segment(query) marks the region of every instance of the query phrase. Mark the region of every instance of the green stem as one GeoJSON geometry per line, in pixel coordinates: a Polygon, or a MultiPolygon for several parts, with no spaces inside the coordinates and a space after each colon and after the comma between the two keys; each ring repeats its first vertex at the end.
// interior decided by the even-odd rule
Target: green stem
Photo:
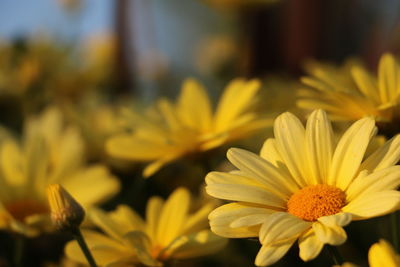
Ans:
{"type": "Polygon", "coordinates": [[[397,212],[394,212],[390,214],[391,227],[392,233],[392,239],[393,245],[396,251],[399,252],[399,239],[398,220],[398,216],[397,212]]]}
{"type": "Polygon", "coordinates": [[[91,267],[97,267],[97,265],[89,249],[81,232],[79,228],[77,226],[72,232],[74,237],[77,241],[88,262],[91,267]]]}
{"type": "Polygon", "coordinates": [[[338,250],[336,246],[326,245],[327,249],[335,265],[342,265],[344,261],[343,258],[338,250]]]}
{"type": "Polygon", "coordinates": [[[19,234],[18,233],[15,237],[14,246],[14,263],[16,267],[22,267],[23,265],[23,261],[22,263],[23,258],[24,244],[25,243],[24,236],[19,234]]]}

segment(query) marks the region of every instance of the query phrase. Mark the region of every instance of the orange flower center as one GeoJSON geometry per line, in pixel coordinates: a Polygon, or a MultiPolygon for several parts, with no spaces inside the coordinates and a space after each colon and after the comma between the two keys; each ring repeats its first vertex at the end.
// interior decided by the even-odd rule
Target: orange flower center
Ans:
{"type": "Polygon", "coordinates": [[[22,222],[27,217],[31,215],[48,213],[49,211],[48,207],[44,204],[35,200],[25,199],[24,199],[12,202],[5,205],[6,210],[11,214],[13,218],[17,220],[22,222]]]}
{"type": "Polygon", "coordinates": [[[168,258],[168,254],[167,256],[164,250],[164,247],[159,245],[154,245],[151,250],[151,254],[152,258],[160,260],[166,260],[168,258]]]}
{"type": "Polygon", "coordinates": [[[315,221],[321,217],[335,214],[341,211],[341,209],[345,204],[346,199],[343,191],[335,187],[327,185],[321,184],[306,187],[296,192],[292,195],[287,203],[287,212],[300,218],[307,221],[315,221]]]}

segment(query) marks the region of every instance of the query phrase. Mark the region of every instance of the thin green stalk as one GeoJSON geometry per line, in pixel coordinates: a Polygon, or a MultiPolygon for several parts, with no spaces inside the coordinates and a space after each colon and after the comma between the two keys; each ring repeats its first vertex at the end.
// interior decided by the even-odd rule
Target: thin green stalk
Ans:
{"type": "Polygon", "coordinates": [[[392,233],[392,242],[394,247],[397,252],[399,252],[400,247],[399,246],[399,232],[398,225],[399,223],[398,216],[397,212],[394,212],[390,214],[391,227],[392,233]]]}
{"type": "Polygon", "coordinates": [[[97,265],[89,249],[81,232],[79,228],[77,226],[72,232],[72,233],[74,237],[77,241],[88,262],[91,267],[97,267],[97,265]]]}
{"type": "Polygon", "coordinates": [[[338,250],[336,246],[327,245],[326,247],[335,265],[342,265],[344,261],[343,258],[338,250]]]}
{"type": "Polygon", "coordinates": [[[14,263],[16,267],[22,267],[23,265],[23,255],[25,242],[24,237],[23,235],[17,234],[16,236],[15,234],[14,247],[14,263]]]}

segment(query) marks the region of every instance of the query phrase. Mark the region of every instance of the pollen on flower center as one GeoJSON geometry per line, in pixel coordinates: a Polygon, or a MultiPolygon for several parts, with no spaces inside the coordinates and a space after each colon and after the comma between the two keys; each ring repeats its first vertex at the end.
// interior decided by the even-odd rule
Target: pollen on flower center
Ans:
{"type": "Polygon", "coordinates": [[[287,203],[287,212],[300,218],[307,221],[315,221],[319,218],[325,216],[332,215],[338,213],[345,204],[345,193],[341,190],[335,187],[327,185],[321,184],[306,187],[296,192],[292,195],[287,203]]]}

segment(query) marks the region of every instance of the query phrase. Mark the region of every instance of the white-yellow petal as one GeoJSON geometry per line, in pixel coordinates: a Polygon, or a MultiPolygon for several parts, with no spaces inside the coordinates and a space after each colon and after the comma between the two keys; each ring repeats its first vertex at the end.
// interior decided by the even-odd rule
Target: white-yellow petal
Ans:
{"type": "Polygon", "coordinates": [[[289,239],[297,238],[305,231],[311,227],[312,223],[300,219],[288,213],[284,212],[277,212],[270,215],[267,219],[262,225],[260,230],[259,237],[261,243],[267,245],[274,245],[289,239]]]}
{"type": "Polygon", "coordinates": [[[190,205],[190,194],[188,190],[182,187],[175,190],[169,197],[166,201],[161,212],[159,223],[159,226],[157,234],[157,242],[161,245],[166,246],[180,234],[186,221],[190,205]]]}
{"type": "Polygon", "coordinates": [[[375,172],[368,175],[364,176],[365,172],[362,172],[350,185],[346,191],[346,198],[349,203],[354,199],[363,195],[386,190],[393,190],[397,188],[400,184],[400,166],[392,166],[375,172]]]}
{"type": "Polygon", "coordinates": [[[228,150],[227,156],[230,162],[244,173],[247,173],[249,177],[252,177],[276,194],[286,198],[290,197],[291,194],[299,189],[291,177],[286,175],[273,165],[259,156],[255,154],[245,150],[236,148],[232,148],[228,150]]]}
{"type": "Polygon", "coordinates": [[[341,212],[343,213],[338,213],[333,215],[325,216],[318,218],[318,221],[323,224],[329,227],[334,227],[338,226],[342,227],[347,225],[351,222],[352,218],[352,214],[348,213],[345,213],[341,212]]]}
{"type": "Polygon", "coordinates": [[[275,263],[283,257],[294,243],[296,239],[291,239],[274,246],[275,245],[262,245],[262,246],[256,257],[255,261],[255,265],[258,266],[267,266],[271,265],[275,263]]]}
{"type": "Polygon", "coordinates": [[[353,220],[358,220],[370,218],[384,215],[392,212],[398,209],[400,202],[400,191],[388,190],[386,191],[374,192],[369,194],[363,195],[353,200],[342,209],[343,212],[353,213],[353,220]]]}
{"type": "Polygon", "coordinates": [[[239,218],[247,216],[253,214],[257,214],[264,213],[265,208],[253,206],[243,203],[230,203],[219,207],[211,212],[209,216],[211,230],[218,235],[225,237],[233,238],[254,237],[258,236],[260,226],[250,227],[242,227],[234,228],[230,227],[231,223],[239,218]]]}
{"type": "Polygon", "coordinates": [[[308,261],[313,259],[317,257],[321,251],[324,245],[318,238],[315,233],[313,229],[311,229],[308,231],[299,238],[299,250],[300,248],[299,254],[300,258],[304,261],[308,261]]]}
{"type": "Polygon", "coordinates": [[[321,184],[326,183],[330,168],[333,152],[333,133],[331,124],[325,112],[321,110],[315,110],[310,116],[307,121],[306,131],[305,135],[306,135],[305,141],[306,145],[307,162],[310,170],[306,173],[311,177],[307,177],[309,184],[321,184]]]}
{"type": "Polygon", "coordinates": [[[316,235],[321,242],[325,244],[335,245],[339,245],[343,244],[346,240],[347,239],[347,235],[343,228],[339,226],[330,227],[319,222],[315,222],[311,225],[316,235]]]}
{"type": "Polygon", "coordinates": [[[274,132],[277,148],[280,154],[294,179],[301,188],[307,186],[306,158],[304,157],[305,145],[305,130],[302,124],[298,118],[292,114],[288,112],[281,114],[275,121],[274,126],[274,132]]]}
{"type": "Polygon", "coordinates": [[[376,129],[374,120],[370,118],[363,118],[352,125],[344,134],[340,140],[334,152],[330,174],[328,180],[328,184],[336,186],[343,190],[345,190],[352,181],[358,170],[370,140],[375,133],[376,129]]]}
{"type": "Polygon", "coordinates": [[[360,170],[377,171],[394,165],[399,162],[400,158],[400,135],[396,135],[368,157],[360,166],[360,170]]]}

